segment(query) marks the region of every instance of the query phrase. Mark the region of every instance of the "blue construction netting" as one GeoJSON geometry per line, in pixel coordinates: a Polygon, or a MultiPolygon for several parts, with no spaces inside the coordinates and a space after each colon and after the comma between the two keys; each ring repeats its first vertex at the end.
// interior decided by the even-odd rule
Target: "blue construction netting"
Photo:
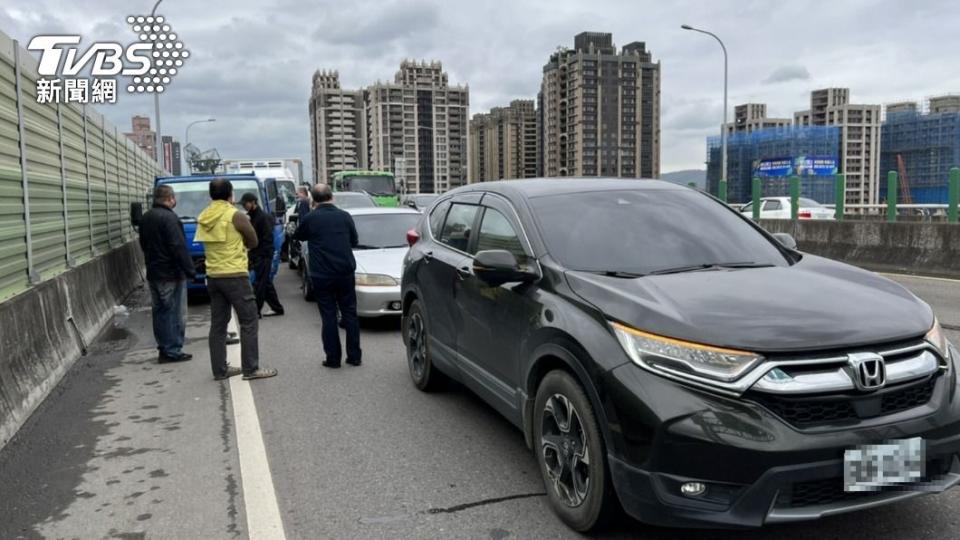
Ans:
{"type": "MultiPolygon", "coordinates": [[[[730,136],[728,142],[728,200],[734,203],[750,201],[752,193],[752,181],[760,161],[779,158],[794,158],[802,156],[816,156],[839,161],[840,129],[835,126],[789,126],[759,130],[751,133],[737,133],[730,136]]],[[[826,204],[833,203],[835,196],[834,187],[834,176],[801,176],[801,195],[826,204]]],[[[721,163],[721,137],[715,136],[707,138],[707,189],[716,195],[719,186],[721,163]]],[[[765,196],[779,196],[789,193],[787,178],[768,177],[763,179],[763,192],[765,196]]]]}
{"type": "Polygon", "coordinates": [[[898,201],[922,204],[946,204],[947,200],[949,172],[952,167],[960,166],[960,113],[923,114],[916,111],[906,111],[888,114],[881,130],[880,182],[879,193],[880,200],[886,199],[887,186],[886,175],[890,170],[900,172],[901,161],[907,178],[900,183],[908,187],[911,199],[898,201]]]}

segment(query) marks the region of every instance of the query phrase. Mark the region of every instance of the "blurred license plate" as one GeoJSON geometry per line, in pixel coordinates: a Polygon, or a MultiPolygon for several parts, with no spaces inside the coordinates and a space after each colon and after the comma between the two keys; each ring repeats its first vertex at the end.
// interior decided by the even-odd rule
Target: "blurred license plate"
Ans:
{"type": "Polygon", "coordinates": [[[922,482],[925,471],[925,442],[920,438],[887,441],[883,444],[866,445],[846,450],[844,454],[844,491],[851,492],[876,491],[884,487],[922,482]]]}

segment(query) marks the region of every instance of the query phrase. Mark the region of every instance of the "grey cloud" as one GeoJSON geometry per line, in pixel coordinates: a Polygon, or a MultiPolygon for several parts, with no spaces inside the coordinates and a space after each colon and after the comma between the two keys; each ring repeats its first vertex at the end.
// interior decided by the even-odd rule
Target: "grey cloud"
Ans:
{"type": "Polygon", "coordinates": [[[770,84],[781,83],[796,80],[809,80],[811,76],[806,67],[799,65],[787,65],[776,69],[764,80],[764,84],[770,84]]]}
{"type": "Polygon", "coordinates": [[[324,20],[322,25],[313,32],[312,37],[317,40],[332,44],[359,46],[369,49],[381,46],[403,39],[422,37],[431,32],[439,22],[438,7],[431,2],[398,0],[385,5],[356,4],[351,8],[343,6],[340,14],[324,20]]]}

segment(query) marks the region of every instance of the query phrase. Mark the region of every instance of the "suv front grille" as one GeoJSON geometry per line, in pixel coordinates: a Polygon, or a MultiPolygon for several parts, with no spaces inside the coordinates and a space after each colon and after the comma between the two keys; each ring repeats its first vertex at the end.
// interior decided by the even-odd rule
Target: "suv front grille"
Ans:
{"type": "Polygon", "coordinates": [[[854,395],[846,394],[836,395],[791,397],[755,392],[746,395],[795,427],[803,428],[832,423],[855,423],[859,420],[898,413],[927,403],[931,399],[938,377],[931,377],[922,381],[890,388],[864,395],[854,395]]]}

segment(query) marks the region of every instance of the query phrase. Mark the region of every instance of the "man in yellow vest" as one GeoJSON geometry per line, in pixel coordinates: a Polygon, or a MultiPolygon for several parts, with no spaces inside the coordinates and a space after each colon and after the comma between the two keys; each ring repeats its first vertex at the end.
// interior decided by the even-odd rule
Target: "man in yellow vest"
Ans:
{"type": "Polygon", "coordinates": [[[210,356],[214,379],[219,380],[242,374],[244,380],[267,378],[277,376],[277,370],[260,368],[258,354],[258,314],[255,295],[249,280],[247,250],[257,247],[257,235],[246,214],[234,207],[233,186],[227,179],[218,178],[210,182],[209,191],[212,202],[197,218],[198,224],[195,240],[204,244],[207,285],[211,309],[211,319],[209,337],[210,356]],[[239,320],[242,368],[228,365],[226,357],[227,326],[231,316],[231,309],[235,310],[239,320]]]}

